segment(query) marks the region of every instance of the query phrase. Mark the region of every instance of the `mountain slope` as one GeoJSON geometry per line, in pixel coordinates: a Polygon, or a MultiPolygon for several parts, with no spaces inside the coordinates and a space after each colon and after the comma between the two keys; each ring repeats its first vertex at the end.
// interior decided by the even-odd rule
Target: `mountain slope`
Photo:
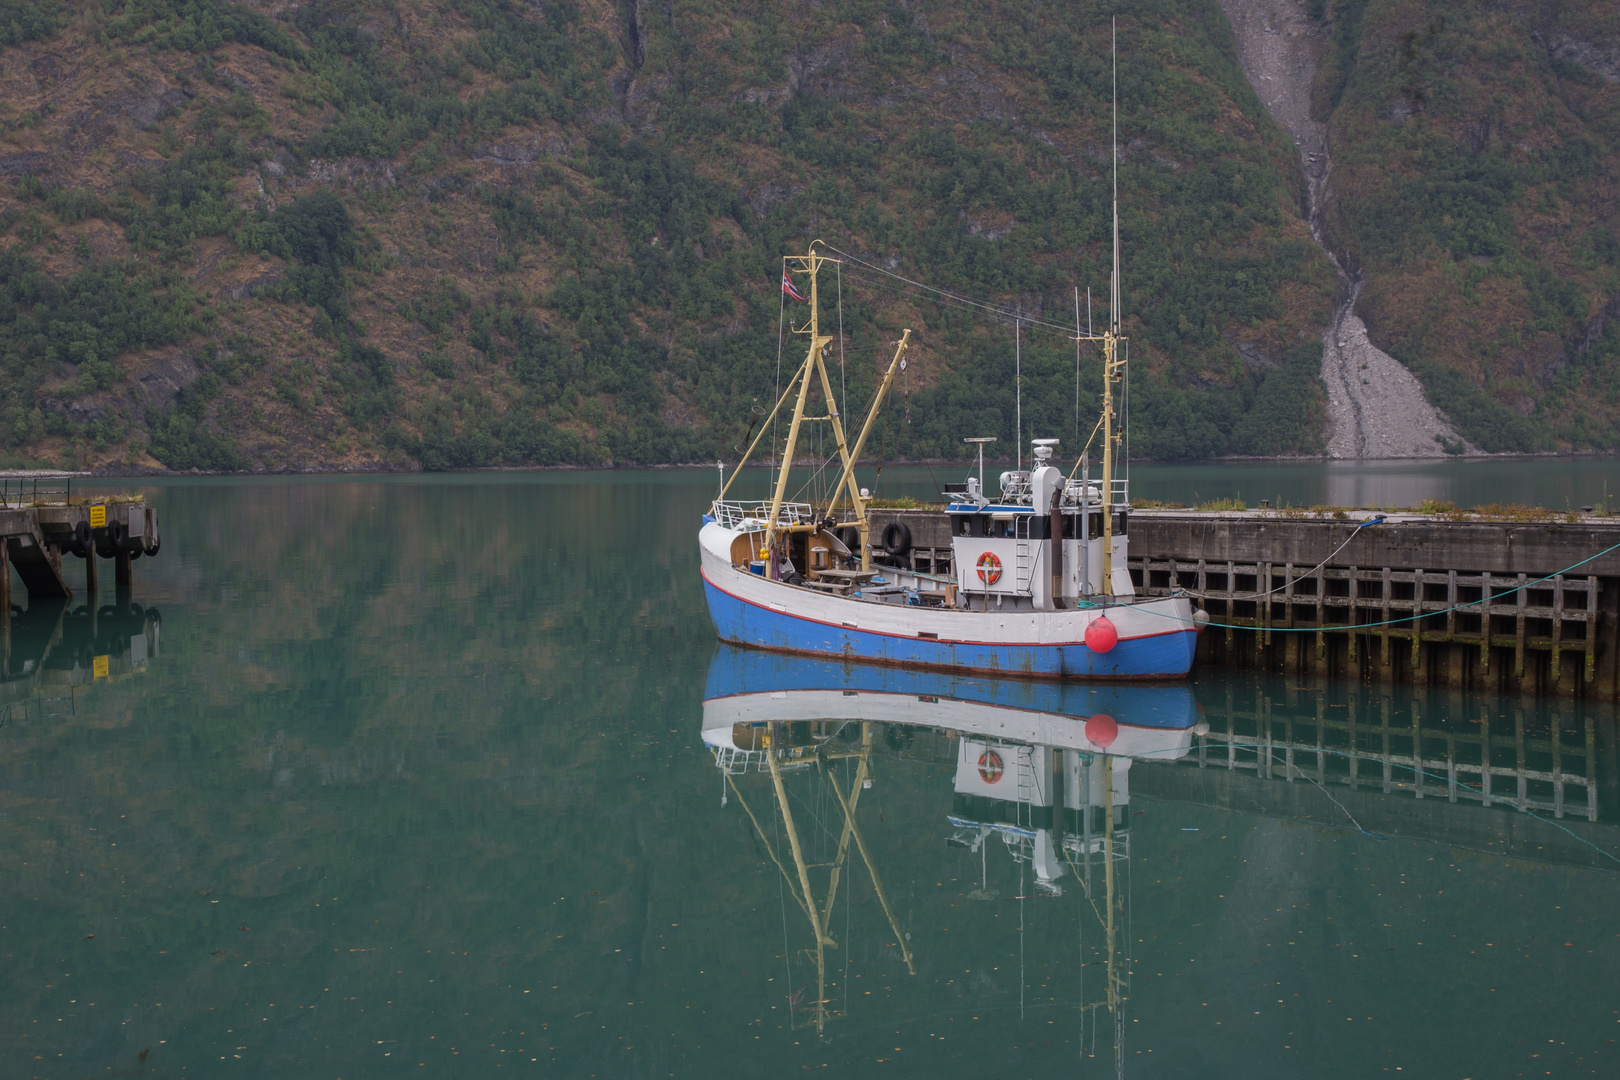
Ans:
{"type": "MultiPolygon", "coordinates": [[[[806,5],[472,0],[229,4],[211,0],[0,5],[0,452],[14,462],[225,469],[351,468],[653,462],[732,458],[777,382],[780,260],[818,237],[855,256],[828,292],[843,299],[845,413],[859,410],[900,326],[912,326],[919,348],[874,454],[956,456],[969,433],[1013,437],[1015,369],[1022,370],[1026,434],[1085,435],[1097,374],[1084,355],[1077,417],[1074,344],[1049,326],[1027,325],[1015,357],[1013,326],[942,304],[889,272],[1070,326],[1078,286],[1102,322],[1108,249],[1109,17],[1101,5],[855,1],[806,5]]],[[[1341,0],[1309,9],[1327,40],[1313,105],[1333,150],[1334,174],[1323,199],[1325,238],[1363,283],[1358,309],[1375,343],[1411,367],[1463,437],[1486,449],[1613,447],[1620,439],[1613,301],[1620,293],[1613,201],[1616,26],[1598,4],[1531,2],[1460,14],[1420,0],[1341,0]]],[[[1319,343],[1336,301],[1332,267],[1312,240],[1299,158],[1242,75],[1228,22],[1214,0],[1138,4],[1119,22],[1120,166],[1127,326],[1132,334],[1134,454],[1163,457],[1320,452],[1326,415],[1319,343]]]]}
{"type": "Polygon", "coordinates": [[[1360,311],[1376,341],[1420,375],[1430,396],[1467,438],[1488,451],[1620,446],[1620,226],[1613,178],[1620,173],[1620,15],[1612,5],[1541,0],[1469,7],[1416,0],[1337,0],[1316,8],[1332,40],[1316,82],[1316,111],[1328,124],[1334,166],[1325,204],[1329,238],[1365,282],[1360,311]]]}
{"type": "MultiPolygon", "coordinates": [[[[5,286],[3,438],[15,459],[212,469],[688,461],[730,453],[776,380],[777,259],[818,237],[900,274],[1071,324],[1076,286],[1106,295],[1109,66],[1106,15],[1094,6],[854,2],[830,6],[441,2],[229,5],[209,0],[138,0],[118,6],[62,3],[46,25],[17,23],[0,59],[5,286]]],[[[1317,445],[1321,397],[1310,349],[1331,301],[1331,278],[1310,245],[1288,147],[1243,81],[1214,3],[1147,4],[1120,23],[1121,167],[1127,298],[1137,377],[1139,450],[1174,456],[1309,449],[1317,445]]],[[[891,455],[956,453],[962,433],[1013,433],[1013,328],[941,308],[895,280],[850,266],[843,281],[849,411],[863,400],[897,327],[911,325],[921,346],[906,387],[912,424],[897,416],[876,449],[891,455]]],[[[1073,345],[1059,335],[1028,334],[1021,359],[1029,424],[1067,437],[1075,428],[1073,345]]],[[[1086,357],[1085,411],[1096,379],[1086,357]]]]}

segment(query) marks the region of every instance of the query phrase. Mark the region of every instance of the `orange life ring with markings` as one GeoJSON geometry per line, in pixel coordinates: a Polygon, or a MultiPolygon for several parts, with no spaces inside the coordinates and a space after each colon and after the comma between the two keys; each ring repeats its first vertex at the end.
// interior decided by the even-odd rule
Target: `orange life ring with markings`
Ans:
{"type": "Polygon", "coordinates": [[[987,585],[994,585],[1002,575],[1002,564],[998,556],[991,552],[984,552],[977,561],[976,569],[981,581],[987,585]]]}
{"type": "Polygon", "coordinates": [[[992,750],[987,750],[979,757],[977,765],[979,774],[984,782],[988,784],[993,784],[999,781],[1004,771],[1004,762],[998,753],[992,750]]]}

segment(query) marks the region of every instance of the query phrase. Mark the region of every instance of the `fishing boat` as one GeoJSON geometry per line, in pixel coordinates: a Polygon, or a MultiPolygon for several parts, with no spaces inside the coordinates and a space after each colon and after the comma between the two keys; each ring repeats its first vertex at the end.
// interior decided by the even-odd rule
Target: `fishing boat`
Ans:
{"type": "Polygon", "coordinates": [[[1080,329],[1077,309],[1074,341],[1100,345],[1103,363],[1102,411],[1090,441],[1101,441],[1101,474],[1092,479],[1088,444],[1067,472],[1056,465],[1057,438],[1032,439],[1034,468],[1004,471],[994,496],[985,487],[981,441],[979,474],[945,488],[952,538],[951,574],[875,563],[869,517],[871,494],[856,483],[855,468],[897,374],[905,369],[912,331],[902,333],[856,439],[849,444],[825,357],[835,338],[822,329],[820,274],[839,259],[818,239],[804,255],[784,258],[783,294],[808,304],[808,319],[792,332],[809,337],[805,357],[704,517],[699,538],[707,604],[720,638],[735,644],[793,653],[824,654],[879,663],[1047,678],[1162,679],[1187,675],[1205,616],[1184,596],[1138,598],[1127,570],[1129,481],[1115,472],[1123,431],[1115,406],[1126,363],[1120,320],[1117,180],[1109,325],[1100,335],[1080,329]],[[790,499],[789,479],[807,420],[829,425],[840,471],[824,502],[790,499]],[[731,487],[791,399],[791,413],[769,500],[727,500],[731,487]],[[806,414],[813,401],[826,413],[806,414]]]}

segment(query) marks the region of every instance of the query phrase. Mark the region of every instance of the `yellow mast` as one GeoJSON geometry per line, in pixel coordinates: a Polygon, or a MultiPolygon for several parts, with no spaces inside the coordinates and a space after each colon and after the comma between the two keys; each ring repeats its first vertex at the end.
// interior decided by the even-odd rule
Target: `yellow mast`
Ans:
{"type": "MultiPolygon", "coordinates": [[[[770,557],[778,530],[780,513],[793,460],[799,431],[816,369],[822,364],[821,351],[833,340],[819,332],[818,269],[825,258],[815,254],[813,243],[809,253],[801,259],[810,274],[810,319],[806,327],[792,332],[809,334],[810,341],[806,359],[795,379],[799,384],[784,452],[773,495],[765,538],[760,552],[761,558],[770,557]]],[[[774,566],[767,574],[774,578],[774,566]]],[[[829,400],[830,411],[836,408],[829,400]]]]}
{"type": "MultiPolygon", "coordinates": [[[[870,569],[869,530],[867,519],[867,500],[861,495],[853,470],[897,371],[904,369],[903,355],[908,346],[910,330],[906,328],[871,406],[854,450],[849,448],[823,353],[834,339],[819,330],[819,269],[826,263],[838,261],[816,253],[817,240],[812,243],[806,255],[790,257],[785,261],[799,264],[810,277],[809,322],[793,333],[809,335],[810,341],[805,360],[772,412],[773,416],[790,394],[795,394],[794,409],[774,490],[766,532],[760,551],[761,558],[768,558],[779,532],[815,529],[815,523],[782,526],[780,515],[799,434],[814,379],[819,380],[828,411],[826,416],[809,419],[830,421],[843,469],[828,507],[829,514],[846,492],[854,511],[859,534],[863,569],[870,569]]],[[[748,449],[750,454],[759,441],[758,436],[748,449]]]]}
{"type": "Polygon", "coordinates": [[[1077,334],[1076,341],[1101,341],[1104,354],[1103,407],[1100,425],[1104,439],[1103,446],[1101,487],[1102,519],[1102,595],[1106,598],[1112,597],[1112,547],[1114,495],[1112,486],[1115,448],[1121,436],[1115,425],[1113,385],[1122,378],[1125,362],[1119,354],[1119,344],[1126,340],[1121,333],[1121,301],[1117,167],[1117,54],[1114,60],[1114,122],[1112,229],[1112,254],[1109,326],[1102,335],[1077,334]]]}

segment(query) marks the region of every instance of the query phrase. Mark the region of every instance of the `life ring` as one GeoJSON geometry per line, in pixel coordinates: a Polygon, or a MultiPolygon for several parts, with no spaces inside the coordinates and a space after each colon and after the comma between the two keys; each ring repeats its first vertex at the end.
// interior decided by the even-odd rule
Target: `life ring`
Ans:
{"type": "Polygon", "coordinates": [[[898,521],[892,521],[884,528],[881,539],[881,543],[885,552],[892,556],[903,556],[911,550],[911,534],[907,525],[898,521]]]}
{"type": "Polygon", "coordinates": [[[985,585],[994,585],[1002,577],[1002,564],[998,556],[992,552],[983,552],[976,563],[977,574],[985,585]]]}
{"type": "Polygon", "coordinates": [[[977,768],[982,780],[987,784],[993,784],[998,782],[1004,771],[1004,762],[998,753],[992,750],[985,750],[978,759],[977,768]]]}

